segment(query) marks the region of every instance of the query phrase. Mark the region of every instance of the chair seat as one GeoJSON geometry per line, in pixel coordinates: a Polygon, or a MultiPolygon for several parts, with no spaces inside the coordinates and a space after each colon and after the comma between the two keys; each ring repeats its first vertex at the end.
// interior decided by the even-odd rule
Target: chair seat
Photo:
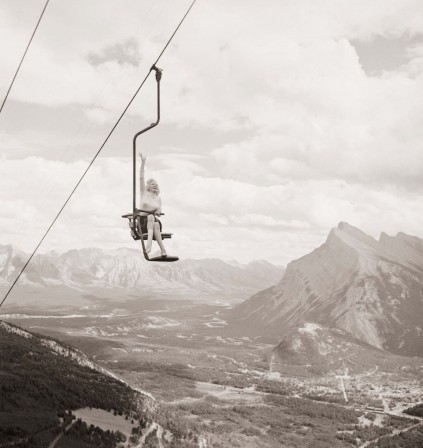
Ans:
{"type": "Polygon", "coordinates": [[[123,218],[133,219],[135,217],[133,216],[138,216],[138,213],[127,213],[129,214],[122,215],[122,219],[123,218]]]}
{"type": "MultiPolygon", "coordinates": [[[[161,233],[162,240],[163,239],[170,239],[172,237],[172,233],[161,233]]],[[[143,240],[147,240],[148,239],[148,235],[149,234],[146,233],[142,234],[142,236],[143,240]]]]}
{"type": "MultiPolygon", "coordinates": [[[[126,218],[130,221],[128,222],[129,226],[131,235],[134,240],[140,240],[141,238],[145,241],[148,240],[148,233],[141,234],[140,223],[139,217],[139,213],[137,212],[135,213],[129,213],[121,216],[122,218],[126,218]]],[[[147,260],[152,261],[161,261],[168,262],[177,261],[179,257],[171,256],[164,258],[160,257],[156,257],[153,259],[149,259],[147,254],[145,252],[144,254],[147,260]]],[[[162,239],[168,239],[172,238],[173,233],[161,233],[162,239]]],[[[142,243],[143,247],[144,249],[144,243],[142,243]]]]}

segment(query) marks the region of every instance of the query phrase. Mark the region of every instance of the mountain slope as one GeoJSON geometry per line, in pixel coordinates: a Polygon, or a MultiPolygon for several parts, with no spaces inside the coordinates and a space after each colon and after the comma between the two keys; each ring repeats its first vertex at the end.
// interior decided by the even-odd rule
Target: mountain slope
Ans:
{"type": "Polygon", "coordinates": [[[99,408],[106,410],[114,409],[118,412],[140,419],[144,414],[143,407],[143,398],[136,392],[94,364],[81,352],[54,340],[36,335],[8,323],[0,321],[0,388],[1,392],[0,411],[0,440],[18,446],[46,447],[63,428],[59,417],[66,418],[65,413],[71,410],[88,407],[99,408]]]}
{"type": "MultiPolygon", "coordinates": [[[[147,263],[139,250],[125,249],[109,251],[92,248],[72,250],[62,254],[52,252],[34,257],[21,278],[24,284],[36,285],[60,284],[74,288],[99,287],[113,288],[148,289],[160,292],[189,292],[193,293],[228,292],[251,293],[275,284],[284,270],[264,261],[257,261],[244,265],[229,263],[216,259],[192,260],[183,260],[176,263],[147,263]]],[[[27,258],[25,254],[8,246],[0,246],[0,284],[9,284],[15,277],[27,258]]]]}
{"type": "MultiPolygon", "coordinates": [[[[286,335],[273,351],[272,360],[272,372],[279,372],[284,374],[304,376],[328,374],[337,375],[354,375],[372,372],[381,365],[385,369],[394,371],[403,366],[404,358],[376,348],[353,337],[348,333],[340,329],[324,327],[315,323],[307,322],[297,326],[286,335]]],[[[413,363],[412,358],[407,361],[413,363]]],[[[419,364],[416,359],[414,363],[419,364]]]]}
{"type": "Polygon", "coordinates": [[[316,322],[329,327],[336,327],[346,331],[356,338],[377,347],[408,355],[423,355],[423,339],[421,317],[423,313],[423,240],[400,233],[395,238],[382,234],[378,241],[346,223],[342,223],[331,231],[325,243],[311,253],[289,264],[283,277],[275,286],[260,292],[233,310],[239,325],[252,327],[255,332],[282,335],[302,322],[316,322]]]}

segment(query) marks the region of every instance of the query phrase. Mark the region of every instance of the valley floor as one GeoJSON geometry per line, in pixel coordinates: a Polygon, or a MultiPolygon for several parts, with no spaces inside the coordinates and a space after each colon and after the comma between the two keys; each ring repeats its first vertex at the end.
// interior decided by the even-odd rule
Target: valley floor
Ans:
{"type": "MultiPolygon", "coordinates": [[[[256,338],[230,333],[224,313],[230,306],[223,303],[205,304],[200,301],[169,300],[139,300],[115,305],[111,302],[86,309],[83,313],[67,313],[34,316],[16,313],[1,317],[33,331],[54,336],[79,348],[99,364],[116,374],[136,389],[144,391],[155,398],[155,432],[149,443],[153,446],[170,446],[170,441],[157,434],[157,428],[167,428],[175,437],[172,447],[233,448],[299,448],[386,447],[386,439],[402,432],[405,440],[421,440],[421,445],[402,445],[413,448],[423,447],[423,421],[401,411],[423,401],[423,360],[418,358],[395,358],[383,364],[354,365],[354,358],[336,365],[324,377],[300,366],[286,365],[274,355],[275,341],[256,338]],[[177,446],[176,439],[184,440],[177,446]]],[[[93,414],[81,416],[89,421],[93,414]]],[[[144,445],[141,439],[134,447],[144,445]]]]}

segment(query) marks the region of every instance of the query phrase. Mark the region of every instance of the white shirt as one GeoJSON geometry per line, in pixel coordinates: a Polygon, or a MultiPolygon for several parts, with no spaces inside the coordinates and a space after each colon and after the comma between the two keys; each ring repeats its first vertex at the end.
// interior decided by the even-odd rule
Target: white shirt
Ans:
{"type": "MultiPolygon", "coordinates": [[[[140,210],[153,211],[155,212],[161,209],[161,198],[156,194],[152,193],[148,191],[145,191],[140,200],[140,210]]],[[[141,212],[141,216],[146,214],[141,212]]]]}

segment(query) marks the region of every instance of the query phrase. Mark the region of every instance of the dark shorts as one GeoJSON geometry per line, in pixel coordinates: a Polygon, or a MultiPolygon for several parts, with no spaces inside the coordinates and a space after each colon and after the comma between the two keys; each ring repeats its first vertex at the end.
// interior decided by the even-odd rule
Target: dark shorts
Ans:
{"type": "MultiPolygon", "coordinates": [[[[146,216],[140,216],[141,231],[143,234],[148,232],[147,225],[148,217],[146,216]]],[[[155,222],[158,222],[160,227],[160,232],[162,232],[162,224],[158,218],[154,217],[155,222]]],[[[153,237],[154,241],[156,239],[153,233],[153,237]]]]}

